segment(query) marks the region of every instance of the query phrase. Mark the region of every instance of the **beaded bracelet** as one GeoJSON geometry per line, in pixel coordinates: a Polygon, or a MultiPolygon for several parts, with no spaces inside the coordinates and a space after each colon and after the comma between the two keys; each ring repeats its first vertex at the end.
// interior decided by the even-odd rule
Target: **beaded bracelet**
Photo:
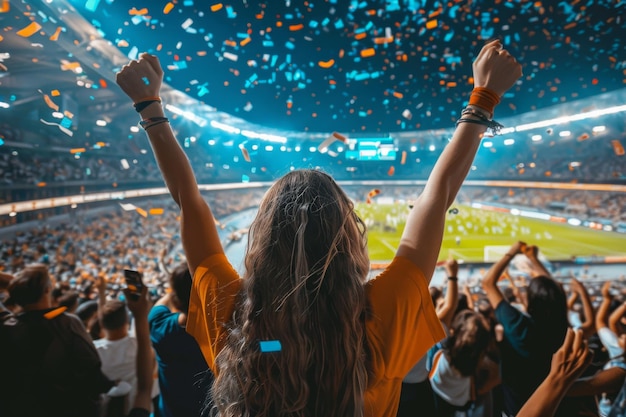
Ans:
{"type": "Polygon", "coordinates": [[[458,119],[455,125],[455,127],[462,123],[466,123],[477,124],[485,126],[490,129],[493,133],[495,135],[499,134],[500,131],[504,126],[497,122],[493,120],[487,120],[479,119],[481,120],[467,118],[463,118],[458,119]]]}

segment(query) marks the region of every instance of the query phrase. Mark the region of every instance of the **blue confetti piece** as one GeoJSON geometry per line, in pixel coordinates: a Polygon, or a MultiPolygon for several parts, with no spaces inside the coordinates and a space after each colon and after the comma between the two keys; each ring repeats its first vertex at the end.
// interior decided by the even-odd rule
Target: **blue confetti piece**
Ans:
{"type": "Polygon", "coordinates": [[[293,42],[289,41],[288,40],[285,44],[285,47],[290,50],[296,49],[295,48],[295,44],[293,42]]]}
{"type": "Polygon", "coordinates": [[[340,20],[335,21],[334,25],[336,29],[340,30],[340,29],[344,28],[344,25],[343,20],[339,19],[340,20]]]}
{"type": "Polygon", "coordinates": [[[148,78],[144,76],[143,78],[142,76],[142,81],[143,81],[145,85],[150,85],[150,82],[148,78]]]}
{"type": "Polygon", "coordinates": [[[70,128],[72,125],[72,120],[67,117],[63,117],[63,118],[60,123],[61,126],[65,128],[70,128]]]}
{"type": "Polygon", "coordinates": [[[273,41],[269,40],[263,40],[262,44],[263,44],[264,47],[273,47],[274,45],[273,41]]]}
{"type": "Polygon", "coordinates": [[[270,340],[268,341],[259,341],[259,347],[261,352],[264,353],[280,352],[282,350],[282,346],[279,340],[270,340]]]}
{"type": "Polygon", "coordinates": [[[100,0],[87,0],[86,4],[85,2],[85,7],[87,10],[91,12],[95,12],[99,4],[100,0]]]}
{"type": "Polygon", "coordinates": [[[237,17],[237,15],[234,11],[232,7],[233,6],[226,6],[227,17],[231,19],[233,19],[237,17]]]}
{"type": "Polygon", "coordinates": [[[315,29],[313,28],[317,28],[319,24],[320,23],[314,20],[311,20],[309,23],[309,27],[315,29]]]}
{"type": "MultiPolygon", "coordinates": [[[[244,174],[242,176],[242,181],[243,183],[247,183],[250,181],[250,177],[244,174]]],[[[281,349],[280,342],[276,341],[274,342],[278,342],[278,350],[276,351],[280,351],[281,349]]],[[[262,352],[266,352],[263,350],[263,346],[261,344],[264,342],[260,342],[262,352]]]]}
{"type": "Polygon", "coordinates": [[[0,146],[3,146],[5,142],[0,138],[0,146]]]}

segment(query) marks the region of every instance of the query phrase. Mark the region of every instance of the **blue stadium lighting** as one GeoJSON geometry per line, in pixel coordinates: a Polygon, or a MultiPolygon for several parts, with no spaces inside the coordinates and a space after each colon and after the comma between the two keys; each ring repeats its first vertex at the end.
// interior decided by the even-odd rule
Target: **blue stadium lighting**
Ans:
{"type": "Polygon", "coordinates": [[[540,135],[534,135],[530,138],[535,142],[540,141],[542,140],[542,136],[540,135]]]}
{"type": "Polygon", "coordinates": [[[206,126],[207,121],[201,117],[189,111],[186,111],[175,106],[170,104],[166,104],[165,108],[175,114],[180,115],[185,118],[193,122],[199,126],[202,127],[206,126]]]}
{"type": "MultiPolygon", "coordinates": [[[[621,112],[626,112],[626,105],[622,105],[618,106],[614,106],[603,109],[600,109],[588,112],[581,113],[569,116],[564,116],[557,118],[519,125],[513,129],[517,132],[552,126],[562,124],[574,121],[586,120],[587,119],[599,117],[605,115],[613,114],[621,112]]],[[[504,128],[501,132],[504,133],[504,128]]]]}
{"type": "Polygon", "coordinates": [[[241,130],[235,127],[219,122],[213,119],[210,123],[211,126],[222,131],[233,134],[238,134],[242,131],[241,130]]]}
{"type": "Polygon", "coordinates": [[[514,144],[515,142],[515,140],[510,138],[509,139],[505,139],[503,143],[504,143],[505,146],[509,146],[514,144]]]}
{"type": "Polygon", "coordinates": [[[484,141],[482,144],[482,146],[486,148],[490,148],[493,147],[493,142],[489,141],[484,141]]]}

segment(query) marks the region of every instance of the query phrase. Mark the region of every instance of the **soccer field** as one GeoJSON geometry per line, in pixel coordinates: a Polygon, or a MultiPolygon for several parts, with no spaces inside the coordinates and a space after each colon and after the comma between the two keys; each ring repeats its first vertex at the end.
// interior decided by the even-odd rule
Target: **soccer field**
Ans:
{"type": "MultiPolygon", "coordinates": [[[[584,227],[576,227],[566,224],[522,217],[509,214],[472,208],[468,206],[454,205],[458,210],[457,214],[447,213],[443,242],[439,260],[447,259],[449,255],[466,262],[485,262],[485,246],[493,246],[491,253],[496,255],[518,240],[538,246],[543,254],[550,260],[568,260],[578,256],[626,256],[626,234],[594,230],[584,227]]],[[[368,227],[368,248],[372,262],[387,262],[391,260],[398,246],[409,210],[408,206],[399,204],[389,205],[360,203],[356,205],[356,210],[368,227]]]]}

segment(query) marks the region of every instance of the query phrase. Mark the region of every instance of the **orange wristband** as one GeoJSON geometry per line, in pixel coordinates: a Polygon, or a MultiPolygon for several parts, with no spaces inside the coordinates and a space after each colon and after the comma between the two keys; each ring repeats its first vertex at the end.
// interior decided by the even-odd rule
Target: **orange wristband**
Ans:
{"type": "Polygon", "coordinates": [[[493,117],[495,106],[500,103],[500,97],[496,93],[491,90],[484,87],[475,87],[472,92],[470,96],[469,104],[480,108],[488,112],[493,117]]]}

